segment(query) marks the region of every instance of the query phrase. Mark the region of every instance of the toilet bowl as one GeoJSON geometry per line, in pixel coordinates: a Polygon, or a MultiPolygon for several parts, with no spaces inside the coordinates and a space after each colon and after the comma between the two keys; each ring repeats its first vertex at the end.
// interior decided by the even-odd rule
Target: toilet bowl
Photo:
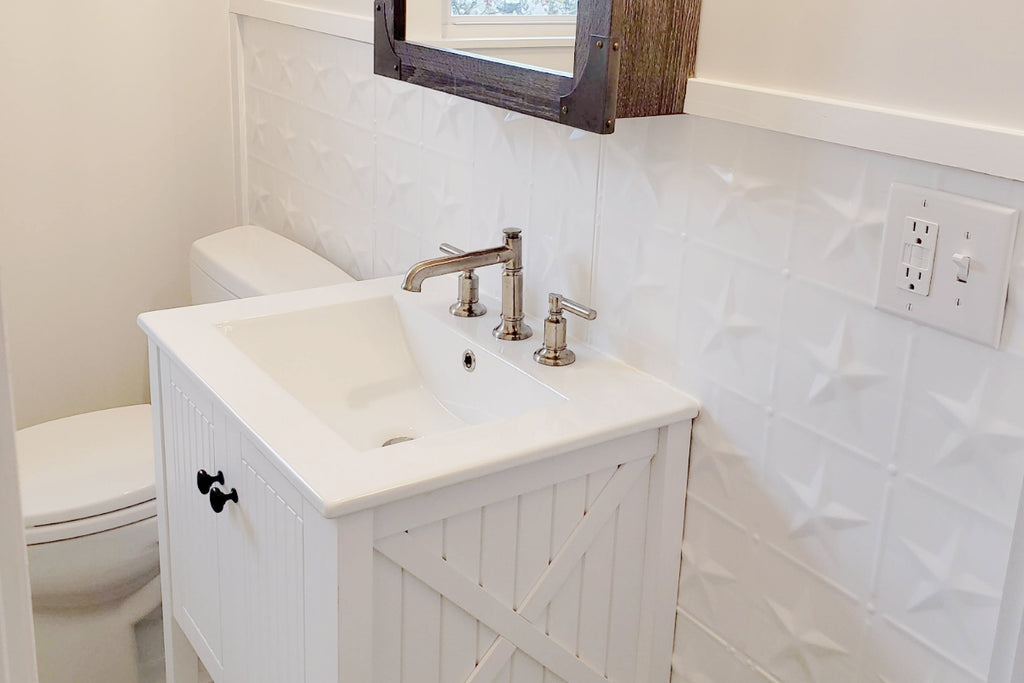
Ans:
{"type": "MultiPolygon", "coordinates": [[[[141,683],[134,626],[160,606],[160,597],[151,406],[142,404],[76,415],[20,430],[17,435],[19,471],[41,683],[141,683]]],[[[353,278],[312,252],[276,234],[255,226],[239,226],[194,242],[190,255],[190,279],[194,304],[351,282],[353,278]]]]}

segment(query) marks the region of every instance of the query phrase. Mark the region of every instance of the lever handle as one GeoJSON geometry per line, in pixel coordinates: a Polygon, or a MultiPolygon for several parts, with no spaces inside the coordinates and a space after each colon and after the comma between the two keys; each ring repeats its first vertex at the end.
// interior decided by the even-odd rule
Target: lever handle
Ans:
{"type": "Polygon", "coordinates": [[[199,492],[204,495],[208,494],[214,483],[218,483],[224,486],[225,480],[224,475],[222,471],[218,471],[216,476],[208,474],[204,469],[200,469],[197,473],[196,479],[199,492]]]}
{"type": "Polygon", "coordinates": [[[209,494],[211,507],[215,513],[221,513],[225,505],[228,501],[238,504],[238,496],[236,488],[232,488],[230,493],[225,494],[219,487],[213,487],[209,494]]]}
{"type": "Polygon", "coordinates": [[[549,293],[549,315],[553,317],[560,315],[563,311],[572,313],[587,320],[595,320],[598,312],[594,309],[573,300],[569,299],[558,293],[549,293]]]}
{"type": "MultiPolygon", "coordinates": [[[[479,302],[479,278],[471,268],[462,272],[459,278],[459,301],[450,306],[449,311],[454,317],[479,317],[486,314],[486,307],[479,302]]],[[[452,256],[462,255],[466,252],[448,243],[442,243],[439,248],[442,253],[452,256]]]]}
{"type": "Polygon", "coordinates": [[[533,356],[535,361],[543,365],[557,367],[569,365],[575,362],[576,357],[574,352],[566,346],[566,320],[562,312],[569,312],[587,320],[594,320],[597,315],[596,310],[565,297],[557,293],[549,293],[549,313],[544,322],[544,346],[536,351],[533,356]]]}

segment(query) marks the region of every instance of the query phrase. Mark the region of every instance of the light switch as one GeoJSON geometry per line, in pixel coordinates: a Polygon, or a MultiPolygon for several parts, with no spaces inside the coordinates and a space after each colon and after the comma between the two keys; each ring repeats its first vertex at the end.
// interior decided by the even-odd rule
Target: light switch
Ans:
{"type": "Polygon", "coordinates": [[[891,190],[875,306],[879,309],[998,348],[1001,335],[1014,241],[1020,214],[1014,209],[958,195],[896,183],[891,190]]]}
{"type": "Polygon", "coordinates": [[[956,272],[956,281],[967,284],[968,280],[971,259],[970,256],[958,253],[954,253],[952,258],[957,269],[956,272]]]}

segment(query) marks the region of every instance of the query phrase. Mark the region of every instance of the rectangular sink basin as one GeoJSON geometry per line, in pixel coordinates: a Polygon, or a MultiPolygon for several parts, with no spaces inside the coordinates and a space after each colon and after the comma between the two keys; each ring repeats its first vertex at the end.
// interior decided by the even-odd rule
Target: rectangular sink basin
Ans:
{"type": "Polygon", "coordinates": [[[501,304],[484,299],[490,311],[485,318],[458,319],[447,313],[456,289],[455,275],[427,280],[421,293],[402,292],[400,278],[388,278],[143,314],[139,322],[150,338],[151,358],[161,358],[157,372],[184,373],[210,391],[275,465],[328,518],[599,444],[693,418],[698,408],[692,398],[574,340],[577,363],[552,369],[533,362],[532,353],[542,345],[543,321],[529,320],[535,335],[526,341],[499,341],[491,335],[501,304]]]}
{"type": "Polygon", "coordinates": [[[242,352],[304,406],[360,452],[450,430],[543,409],[566,400],[563,396],[445,325],[426,312],[388,295],[323,307],[256,318],[230,321],[217,325],[222,333],[242,352]]]}

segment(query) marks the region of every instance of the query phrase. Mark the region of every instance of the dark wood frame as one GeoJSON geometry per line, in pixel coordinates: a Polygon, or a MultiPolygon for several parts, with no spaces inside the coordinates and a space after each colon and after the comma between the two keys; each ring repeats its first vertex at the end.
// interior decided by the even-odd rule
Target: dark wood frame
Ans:
{"type": "Polygon", "coordinates": [[[463,52],[436,48],[406,41],[406,0],[375,0],[374,73],[598,133],[613,133],[616,119],[682,113],[687,79],[693,75],[701,0],[579,0],[574,59],[574,76],[568,77],[463,52]]]}

